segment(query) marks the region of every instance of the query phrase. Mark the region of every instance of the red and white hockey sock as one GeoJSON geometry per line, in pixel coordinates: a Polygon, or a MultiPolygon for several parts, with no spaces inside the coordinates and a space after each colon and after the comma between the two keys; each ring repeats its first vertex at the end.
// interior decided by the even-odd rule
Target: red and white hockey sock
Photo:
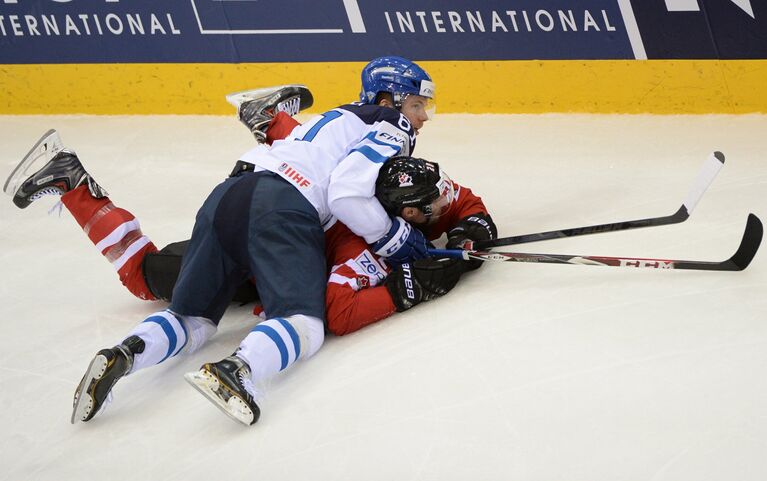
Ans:
{"type": "Polygon", "coordinates": [[[294,128],[301,124],[286,113],[281,111],[276,114],[269,124],[266,133],[266,144],[271,145],[273,141],[281,140],[287,137],[294,128]]]}
{"type": "Polygon", "coordinates": [[[147,300],[156,300],[146,284],[142,270],[142,260],[146,254],[156,252],[158,248],[142,233],[138,220],[129,212],[115,206],[108,197],[97,199],[90,194],[88,187],[84,185],[62,195],[61,201],[72,214],[86,234],[117,271],[121,282],[134,296],[147,300]]]}

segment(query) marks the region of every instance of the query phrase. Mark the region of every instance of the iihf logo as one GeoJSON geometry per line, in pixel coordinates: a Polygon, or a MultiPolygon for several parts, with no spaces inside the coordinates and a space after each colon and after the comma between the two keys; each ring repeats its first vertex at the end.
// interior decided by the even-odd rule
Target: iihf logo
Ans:
{"type": "Polygon", "coordinates": [[[413,186],[412,178],[409,174],[405,173],[400,173],[398,178],[399,182],[399,187],[404,187],[413,186]]]}
{"type": "Polygon", "coordinates": [[[288,164],[284,162],[278,167],[278,169],[280,172],[284,172],[288,166],[288,164]]]}

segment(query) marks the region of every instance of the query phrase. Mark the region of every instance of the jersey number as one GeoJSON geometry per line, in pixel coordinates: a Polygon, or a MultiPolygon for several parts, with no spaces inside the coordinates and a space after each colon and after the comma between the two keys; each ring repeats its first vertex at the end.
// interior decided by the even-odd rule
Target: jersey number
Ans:
{"type": "Polygon", "coordinates": [[[408,133],[412,127],[410,121],[404,116],[405,115],[400,113],[400,117],[398,122],[398,126],[403,130],[408,133]]]}
{"type": "Polygon", "coordinates": [[[322,114],[322,118],[316,122],[306,134],[299,140],[304,141],[311,142],[315,137],[321,128],[331,121],[343,115],[339,112],[334,110],[322,114]]]}

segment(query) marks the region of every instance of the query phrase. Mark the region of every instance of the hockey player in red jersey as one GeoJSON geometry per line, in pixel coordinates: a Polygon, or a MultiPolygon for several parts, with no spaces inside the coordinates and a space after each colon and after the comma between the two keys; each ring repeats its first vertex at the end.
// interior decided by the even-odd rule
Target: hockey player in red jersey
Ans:
{"type": "MultiPolygon", "coordinates": [[[[371,253],[363,239],[353,235],[342,223],[336,223],[326,234],[326,251],[331,267],[327,291],[327,314],[329,330],[337,335],[347,334],[386,317],[397,311],[402,312],[420,303],[442,296],[454,287],[462,273],[479,266],[468,261],[424,259],[391,268],[380,258],[371,253]]],[[[379,173],[375,194],[390,214],[400,216],[423,231],[428,239],[435,240],[444,234],[448,236],[448,248],[458,248],[467,240],[475,241],[496,238],[497,231],[481,199],[470,190],[452,181],[436,163],[412,157],[395,157],[386,162],[379,173]]]]}

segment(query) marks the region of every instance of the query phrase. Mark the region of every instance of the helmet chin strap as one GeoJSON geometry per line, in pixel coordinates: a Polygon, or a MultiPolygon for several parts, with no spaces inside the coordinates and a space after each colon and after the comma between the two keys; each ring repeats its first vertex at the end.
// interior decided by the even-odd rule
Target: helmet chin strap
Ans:
{"type": "Polygon", "coordinates": [[[401,111],[402,106],[407,97],[411,94],[409,93],[393,92],[392,95],[394,106],[398,111],[401,111]]]}
{"type": "Polygon", "coordinates": [[[420,207],[419,208],[423,213],[426,218],[427,222],[430,220],[433,214],[433,210],[431,204],[427,204],[427,205],[420,207]]]}

